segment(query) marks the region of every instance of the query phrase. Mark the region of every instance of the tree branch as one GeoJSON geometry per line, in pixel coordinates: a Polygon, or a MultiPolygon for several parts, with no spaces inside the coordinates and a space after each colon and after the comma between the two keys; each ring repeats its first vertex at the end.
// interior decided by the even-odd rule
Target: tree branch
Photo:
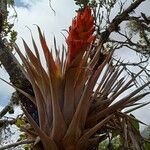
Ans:
{"type": "Polygon", "coordinates": [[[5,125],[11,125],[15,124],[16,120],[17,119],[10,119],[12,120],[4,119],[2,120],[0,120],[0,127],[5,126],[3,125],[7,126],[5,125]]]}
{"type": "Polygon", "coordinates": [[[4,107],[0,113],[0,119],[8,112],[12,109],[11,108],[12,103],[10,102],[9,104],[4,107]]]}
{"type": "Polygon", "coordinates": [[[21,141],[14,143],[10,144],[0,147],[0,150],[3,150],[14,147],[25,144],[30,144],[35,142],[35,140],[23,140],[25,141],[21,141]]]}
{"type": "Polygon", "coordinates": [[[104,44],[108,39],[111,33],[118,30],[118,28],[121,22],[123,22],[128,17],[129,13],[130,13],[135,9],[143,2],[146,0],[137,0],[129,6],[126,10],[119,15],[116,16],[112,21],[108,27],[105,31],[101,33],[101,38],[103,41],[104,44]]]}

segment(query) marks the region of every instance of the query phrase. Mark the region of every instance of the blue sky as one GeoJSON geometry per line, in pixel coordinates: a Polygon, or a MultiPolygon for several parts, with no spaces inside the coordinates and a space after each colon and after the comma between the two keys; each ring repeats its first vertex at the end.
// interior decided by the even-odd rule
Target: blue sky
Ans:
{"type": "Polygon", "coordinates": [[[32,5],[37,3],[39,0],[14,0],[15,2],[15,6],[18,7],[27,8],[27,9],[31,7],[32,5]]]}
{"type": "Polygon", "coordinates": [[[15,6],[18,7],[23,7],[28,8],[29,7],[29,3],[28,5],[24,0],[15,0],[15,6]]]}

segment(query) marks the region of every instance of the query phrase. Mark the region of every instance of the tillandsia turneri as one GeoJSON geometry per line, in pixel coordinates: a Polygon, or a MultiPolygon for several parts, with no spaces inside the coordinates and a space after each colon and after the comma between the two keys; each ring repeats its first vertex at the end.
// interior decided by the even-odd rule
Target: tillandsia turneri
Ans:
{"type": "MultiPolygon", "coordinates": [[[[66,40],[67,48],[63,47],[61,52],[58,48],[57,50],[56,40],[54,38],[55,50],[55,56],[48,47],[44,36],[38,26],[39,38],[45,58],[47,68],[43,67],[38,48],[32,36],[32,40],[35,53],[33,53],[24,40],[23,41],[27,58],[23,55],[19,48],[15,44],[15,48],[23,63],[22,69],[25,75],[32,85],[34,91],[35,97],[32,96],[17,88],[16,89],[26,96],[36,105],[38,112],[39,125],[36,123],[23,106],[23,110],[29,122],[34,129],[41,142],[42,146],[41,150],[71,150],[92,149],[97,147],[101,141],[108,139],[110,135],[108,132],[113,136],[121,135],[122,140],[127,140],[123,144],[129,147],[130,145],[136,149],[140,148],[142,146],[140,133],[134,127],[131,120],[137,121],[136,119],[128,115],[123,109],[127,107],[134,106],[141,99],[148,94],[148,92],[142,93],[138,93],[143,89],[150,84],[150,82],[146,83],[142,86],[123,97],[120,97],[120,95],[134,86],[133,82],[136,77],[142,73],[143,69],[135,76],[131,79],[127,80],[123,75],[124,67],[120,67],[118,64],[112,65],[114,49],[106,54],[102,54],[103,45],[101,45],[98,38],[96,38],[95,31],[94,19],[90,6],[85,5],[84,9],[77,11],[77,15],[73,20],[68,32],[68,36],[66,40]],[[90,55],[92,51],[96,51],[91,59],[90,55]],[[99,58],[102,58],[101,63],[98,63],[99,58]],[[113,134],[116,130],[117,134],[113,134]]],[[[143,104],[138,106],[139,107],[143,106],[143,104]]]]}
{"type": "Polygon", "coordinates": [[[70,62],[69,63],[82,51],[84,53],[90,45],[95,39],[95,35],[94,37],[93,33],[95,30],[94,22],[94,18],[91,14],[91,10],[90,7],[87,7],[83,10],[85,11],[79,11],[77,12],[77,16],[72,22],[72,26],[70,26],[69,31],[68,37],[67,40],[69,55],[70,62]]]}

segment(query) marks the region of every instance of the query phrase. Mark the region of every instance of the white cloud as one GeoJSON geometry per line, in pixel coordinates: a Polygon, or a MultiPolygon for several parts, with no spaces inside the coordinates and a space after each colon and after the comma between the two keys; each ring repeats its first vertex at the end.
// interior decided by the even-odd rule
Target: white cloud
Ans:
{"type": "MultiPolygon", "coordinates": [[[[75,9],[73,1],[66,1],[64,4],[64,1],[57,1],[52,3],[52,5],[56,12],[56,17],[54,14],[49,5],[48,0],[43,0],[39,1],[35,4],[34,1],[24,0],[25,4],[29,2],[32,8],[28,9],[21,7],[17,7],[16,9],[18,17],[15,22],[15,27],[14,29],[18,32],[18,36],[17,43],[22,50],[23,50],[22,41],[21,42],[21,37],[25,39],[29,45],[33,45],[31,43],[30,31],[25,27],[27,26],[31,29],[34,36],[36,40],[38,45],[39,42],[37,34],[37,28],[32,24],[36,24],[40,26],[42,31],[44,31],[47,41],[49,46],[52,47],[53,43],[53,38],[54,34],[56,36],[58,45],[64,42],[64,38],[60,32],[64,29],[68,29],[69,26],[75,14],[75,9]]],[[[0,101],[6,97],[6,95],[11,95],[12,91],[14,91],[14,89],[2,81],[0,81],[0,101]]],[[[6,71],[5,70],[0,68],[0,77],[5,79],[5,80],[9,81],[9,77],[6,71]]],[[[11,15],[15,12],[12,10],[9,11],[11,15]]],[[[9,100],[9,98],[7,98],[7,103],[9,100]]],[[[0,102],[1,106],[3,102],[0,102]]]]}
{"type": "Polygon", "coordinates": [[[54,13],[50,7],[48,1],[49,0],[43,0],[34,4],[31,9],[20,8],[16,8],[16,10],[18,14],[18,20],[15,24],[15,29],[18,33],[18,38],[17,42],[20,46],[20,37],[23,37],[29,44],[30,42],[30,33],[28,29],[25,27],[28,26],[32,31],[34,36],[37,37],[37,32],[36,28],[33,24],[39,25],[42,31],[44,31],[44,33],[46,36],[46,38],[51,44],[48,44],[51,46],[52,45],[51,41],[52,43],[53,36],[55,35],[59,42],[58,43],[60,44],[64,41],[61,39],[64,39],[61,33],[63,29],[68,29],[68,28],[75,13],[75,8],[73,4],[73,1],[66,1],[64,4],[64,1],[55,1],[55,4],[52,0],[53,3],[52,4],[53,9],[56,11],[56,15],[54,15],[54,13]]]}

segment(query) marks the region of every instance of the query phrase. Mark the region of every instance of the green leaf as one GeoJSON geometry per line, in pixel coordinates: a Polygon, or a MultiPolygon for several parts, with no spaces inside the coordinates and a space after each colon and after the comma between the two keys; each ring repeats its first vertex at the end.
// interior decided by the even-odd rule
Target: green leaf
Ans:
{"type": "Polygon", "coordinates": [[[31,144],[27,144],[23,146],[24,150],[32,150],[32,145],[31,144]]]}
{"type": "Polygon", "coordinates": [[[25,120],[19,118],[19,120],[18,118],[15,124],[18,128],[19,127],[26,124],[25,120]]]}
{"type": "Polygon", "coordinates": [[[23,133],[19,135],[19,139],[16,141],[21,141],[27,139],[27,135],[24,133],[23,133]]]}
{"type": "Polygon", "coordinates": [[[138,120],[137,121],[134,115],[131,114],[130,115],[132,118],[130,118],[131,123],[134,126],[135,129],[137,129],[139,131],[139,127],[141,127],[139,126],[139,121],[138,120]],[[133,119],[132,118],[133,118],[133,119]],[[134,118],[135,118],[135,119],[134,118]]]}
{"type": "Polygon", "coordinates": [[[150,142],[145,142],[145,150],[150,150],[150,142]]]}

